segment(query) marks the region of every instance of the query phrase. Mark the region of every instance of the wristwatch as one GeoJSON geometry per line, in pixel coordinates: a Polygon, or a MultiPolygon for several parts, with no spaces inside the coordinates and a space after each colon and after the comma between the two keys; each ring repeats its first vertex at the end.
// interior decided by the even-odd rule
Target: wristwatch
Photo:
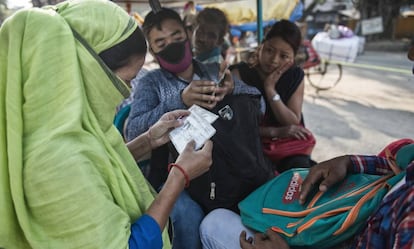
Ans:
{"type": "Polygon", "coordinates": [[[273,99],[271,100],[276,102],[281,100],[280,96],[277,92],[272,98],[273,99]]]}

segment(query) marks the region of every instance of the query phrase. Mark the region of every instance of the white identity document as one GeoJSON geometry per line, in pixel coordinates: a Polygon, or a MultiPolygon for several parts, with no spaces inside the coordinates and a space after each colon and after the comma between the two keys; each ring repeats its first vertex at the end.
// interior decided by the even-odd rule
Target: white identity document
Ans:
{"type": "Polygon", "coordinates": [[[188,116],[183,118],[183,125],[174,129],[170,132],[169,136],[177,151],[180,155],[189,141],[194,140],[196,144],[195,147],[196,150],[200,149],[208,139],[210,139],[216,132],[215,128],[211,125],[219,116],[196,105],[192,105],[188,110],[192,113],[188,116]]]}

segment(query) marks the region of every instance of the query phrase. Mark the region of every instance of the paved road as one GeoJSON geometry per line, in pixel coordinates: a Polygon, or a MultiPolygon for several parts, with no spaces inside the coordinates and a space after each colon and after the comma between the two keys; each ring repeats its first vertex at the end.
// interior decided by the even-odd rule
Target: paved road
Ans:
{"type": "Polygon", "coordinates": [[[344,66],[344,73],[341,82],[334,88],[328,91],[316,93],[314,89],[306,82],[305,92],[304,113],[306,125],[315,133],[317,144],[314,150],[313,158],[318,161],[325,160],[338,155],[347,154],[376,154],[387,144],[396,139],[406,137],[414,138],[414,76],[409,74],[413,64],[406,57],[406,53],[394,53],[366,51],[363,55],[359,55],[355,63],[360,64],[378,65],[382,67],[407,70],[405,73],[380,70],[375,70],[358,67],[344,66]]]}

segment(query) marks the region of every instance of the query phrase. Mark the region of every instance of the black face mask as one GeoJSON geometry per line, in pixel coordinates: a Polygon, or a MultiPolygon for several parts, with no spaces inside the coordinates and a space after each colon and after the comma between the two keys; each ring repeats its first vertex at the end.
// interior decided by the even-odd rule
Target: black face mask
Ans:
{"type": "Polygon", "coordinates": [[[172,73],[180,73],[186,70],[192,62],[192,56],[190,44],[189,40],[183,40],[185,41],[172,43],[168,45],[161,51],[155,54],[155,58],[156,57],[161,67],[172,73]]]}
{"type": "Polygon", "coordinates": [[[176,64],[180,62],[183,58],[185,55],[185,44],[188,40],[183,40],[185,41],[171,43],[168,45],[162,50],[156,54],[159,57],[165,61],[172,64],[176,64]]]}

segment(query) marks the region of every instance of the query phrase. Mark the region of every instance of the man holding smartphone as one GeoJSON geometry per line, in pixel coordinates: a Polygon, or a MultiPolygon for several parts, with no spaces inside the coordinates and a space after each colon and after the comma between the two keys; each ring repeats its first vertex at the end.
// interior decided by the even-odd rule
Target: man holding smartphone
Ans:
{"type": "Polygon", "coordinates": [[[134,92],[134,99],[132,103],[126,134],[127,140],[133,138],[147,130],[163,113],[177,109],[186,109],[194,104],[210,110],[228,94],[260,94],[259,90],[247,85],[240,80],[234,79],[224,63],[220,65],[217,63],[203,64],[193,58],[190,40],[187,36],[184,25],[178,13],[173,10],[164,8],[155,14],[151,11],[146,17],[143,26],[143,30],[149,43],[149,48],[154,57],[158,61],[160,68],[151,71],[139,79],[139,83],[134,92]],[[218,77],[222,77],[220,87],[217,87],[218,77]]]}
{"type": "MultiPolygon", "coordinates": [[[[150,71],[141,78],[134,91],[134,98],[131,104],[131,108],[126,129],[126,137],[128,141],[143,133],[165,113],[177,109],[187,109],[194,104],[210,110],[216,106],[226,95],[242,93],[251,94],[261,94],[256,89],[245,84],[241,81],[235,81],[228,70],[224,70],[225,66],[223,63],[221,71],[219,64],[203,64],[193,58],[191,43],[179,14],[171,9],[162,8],[150,12],[145,18],[143,25],[143,30],[148,42],[150,51],[161,67],[150,71]],[[220,76],[224,75],[222,86],[218,88],[215,80],[220,76]]],[[[204,217],[204,213],[200,206],[189,197],[187,191],[183,191],[173,209],[171,217],[174,228],[174,247],[182,249],[196,249],[201,248],[198,229],[199,225],[204,217]]],[[[161,186],[153,186],[157,189],[161,186]]]]}

